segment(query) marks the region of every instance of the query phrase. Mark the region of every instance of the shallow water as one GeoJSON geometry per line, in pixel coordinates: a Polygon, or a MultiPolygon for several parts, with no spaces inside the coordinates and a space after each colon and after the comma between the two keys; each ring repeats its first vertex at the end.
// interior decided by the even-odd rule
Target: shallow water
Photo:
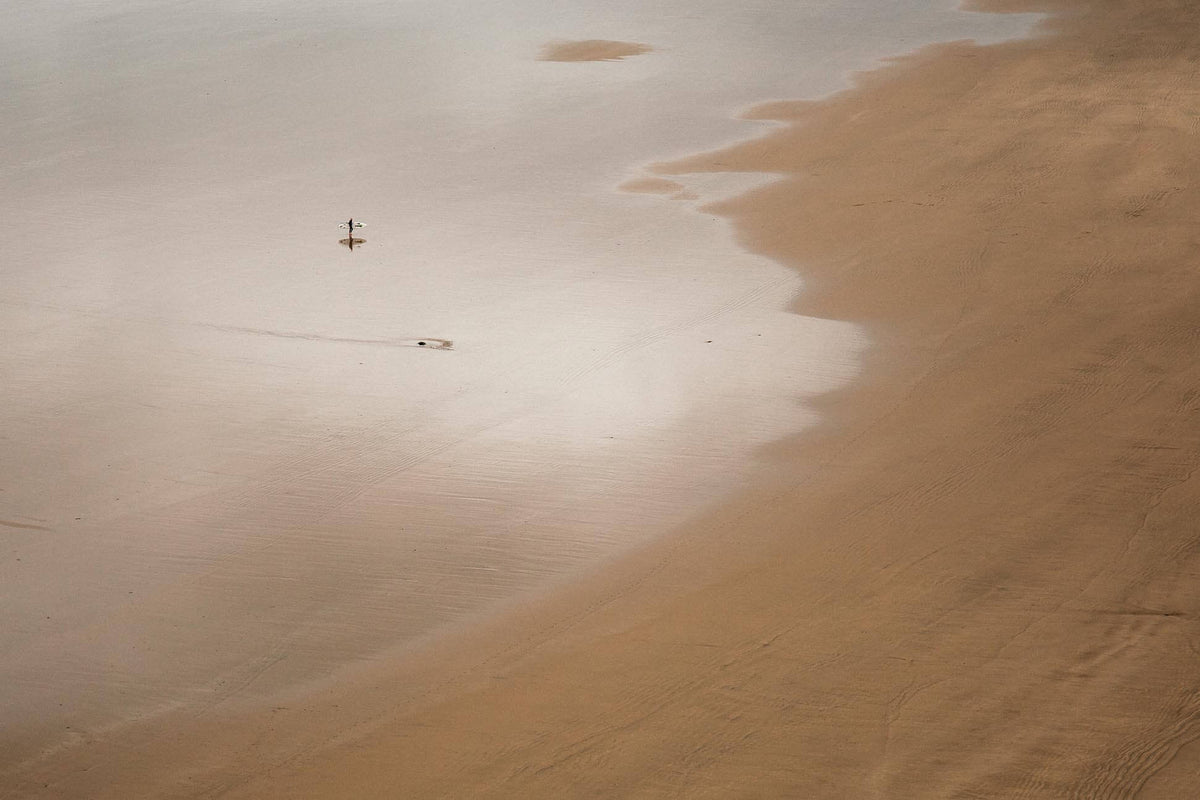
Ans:
{"type": "Polygon", "coordinates": [[[355,2],[338,5],[296,2],[173,4],[109,1],[10,11],[0,42],[3,199],[0,403],[0,686],[5,748],[17,761],[59,741],[69,720],[95,731],[165,709],[261,697],[550,583],[664,531],[738,486],[757,447],[815,421],[803,400],[852,380],[865,342],[856,326],[785,313],[801,282],[791,271],[738,250],[724,224],[700,207],[763,177],[687,181],[691,201],[615,190],[649,162],[717,146],[757,130],[734,115],[756,100],[818,96],[842,87],[846,72],[931,40],[1010,37],[1028,29],[1029,17],[971,15],[913,3],[847,2],[355,2]],[[647,43],[653,52],[616,62],[546,63],[536,56],[551,39],[610,39],[647,43]],[[339,221],[364,220],[362,245],[339,247],[339,221]]]}

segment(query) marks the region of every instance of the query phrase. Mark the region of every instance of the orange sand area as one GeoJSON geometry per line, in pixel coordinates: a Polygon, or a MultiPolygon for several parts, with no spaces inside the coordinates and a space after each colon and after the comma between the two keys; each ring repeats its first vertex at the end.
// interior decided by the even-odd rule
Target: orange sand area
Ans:
{"type": "Polygon", "coordinates": [[[604,40],[584,40],[555,42],[545,46],[540,60],[563,62],[600,61],[612,61],[651,52],[652,47],[640,43],[604,40]]]}

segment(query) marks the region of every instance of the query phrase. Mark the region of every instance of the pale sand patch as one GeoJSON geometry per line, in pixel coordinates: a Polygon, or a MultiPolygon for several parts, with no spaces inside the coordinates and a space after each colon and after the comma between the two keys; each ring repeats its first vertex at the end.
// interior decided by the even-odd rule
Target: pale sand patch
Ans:
{"type": "Polygon", "coordinates": [[[618,188],[626,192],[669,195],[676,194],[684,189],[683,185],[675,181],[663,178],[638,178],[623,182],[618,188]]]}
{"type": "Polygon", "coordinates": [[[948,45],[902,60],[828,102],[772,108],[796,124],[748,144],[675,164],[673,170],[771,170],[785,179],[720,207],[747,245],[804,271],[803,310],[867,322],[880,342],[866,383],[825,401],[827,428],[773,449],[759,489],[550,602],[516,609],[493,625],[365,678],[297,696],[268,711],[213,713],[204,727],[162,725],[97,744],[84,763],[48,764],[54,795],[27,773],[22,796],[423,797],[1129,797],[1180,797],[1200,739],[1200,680],[1196,668],[1200,550],[1194,524],[1200,460],[1196,209],[1200,201],[1200,167],[1193,157],[1200,93],[1194,83],[1198,9],[1164,0],[1116,0],[1055,23],[1057,37],[999,46],[948,45]]]}
{"type": "Polygon", "coordinates": [[[656,194],[670,197],[675,200],[688,201],[699,199],[700,195],[675,181],[663,178],[648,177],[628,180],[619,185],[620,190],[632,193],[645,194],[656,194]]]}
{"type": "Polygon", "coordinates": [[[546,45],[540,57],[544,61],[571,62],[620,60],[629,57],[651,52],[653,48],[645,44],[639,43],[605,40],[556,41],[546,45]]]}

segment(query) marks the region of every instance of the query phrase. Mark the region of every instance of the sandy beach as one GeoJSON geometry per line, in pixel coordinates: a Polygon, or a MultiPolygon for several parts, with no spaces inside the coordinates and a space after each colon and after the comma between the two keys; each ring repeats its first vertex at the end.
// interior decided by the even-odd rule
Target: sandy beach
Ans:
{"type": "MultiPolygon", "coordinates": [[[[551,347],[576,305],[596,296],[595,262],[549,280],[531,267],[490,318],[431,313],[386,326],[388,232],[364,233],[360,314],[336,294],[318,311],[296,311],[328,287],[282,233],[268,243],[306,267],[295,286],[243,265],[247,285],[294,302],[262,322],[207,288],[200,268],[151,306],[138,273],[78,288],[45,257],[56,305],[48,313],[33,277],[17,275],[5,322],[26,344],[76,332],[103,288],[119,297],[75,355],[82,364],[116,330],[165,362],[161,371],[122,366],[147,386],[145,401],[169,409],[194,383],[168,380],[173,352],[196,355],[226,390],[195,413],[217,421],[177,435],[165,410],[128,454],[174,476],[184,449],[194,472],[126,511],[101,491],[143,485],[148,466],[116,462],[121,480],[89,473],[49,494],[36,481],[73,457],[66,440],[101,449],[140,413],[97,392],[80,396],[31,467],[5,466],[9,497],[30,498],[19,516],[6,509],[6,680],[2,798],[298,798],[401,797],[1190,798],[1200,774],[1200,542],[1195,529],[1200,397],[1195,158],[1199,10],[1170,0],[1003,2],[980,10],[1049,13],[1032,37],[992,44],[963,41],[927,46],[857,77],[854,87],[817,101],[760,103],[746,117],[773,123],[738,143],[612,175],[606,191],[633,209],[590,239],[679,243],[704,228],[687,263],[707,275],[680,291],[678,315],[647,324],[594,301],[582,316],[600,319],[582,350],[551,347]],[[528,332],[544,348],[509,352],[482,332],[536,310],[551,321],[528,332]],[[708,266],[702,252],[733,231],[746,298],[729,301],[725,261],[708,266]],[[289,351],[316,335],[373,363],[365,378],[334,357],[289,351]],[[632,335],[687,366],[651,384],[667,362],[619,348],[632,335]],[[23,571],[73,563],[78,587],[67,592],[23,571]],[[434,388],[398,410],[384,376],[434,388]],[[630,228],[631,220],[674,207],[684,228],[630,228]],[[756,341],[764,329],[797,344],[789,361],[756,341]],[[100,520],[76,538],[63,509],[86,508],[100,520]],[[472,382],[435,358],[463,354],[471,370],[493,370],[472,382]],[[96,408],[109,410],[82,438],[66,435],[96,408]],[[256,443],[217,452],[205,432],[256,443]],[[335,409],[348,398],[369,423],[351,424],[335,409]],[[571,364],[591,353],[578,370],[538,371],[538,361],[571,364]],[[535,310],[530,286],[563,302],[535,310]],[[434,353],[408,346],[423,337],[449,343],[434,353]],[[749,174],[755,187],[730,199],[727,188],[749,174]],[[778,297],[791,298],[787,314],[762,310],[778,297]],[[226,420],[221,403],[257,411],[226,420]],[[729,356],[700,370],[714,344],[729,356]],[[151,347],[168,330],[176,350],[151,347]],[[89,558],[113,570],[96,580],[89,558]],[[48,711],[60,695],[75,708],[48,711]]],[[[545,36],[527,60],[541,68],[646,69],[671,49],[650,31],[599,30],[577,38],[599,61],[540,61],[568,39],[545,36]]],[[[23,387],[4,423],[31,441],[44,388],[19,368],[38,359],[31,349],[6,363],[23,387]]],[[[683,273],[630,271],[607,280],[634,282],[649,309],[683,273]]],[[[485,314],[486,304],[432,270],[417,282],[485,314]]]]}

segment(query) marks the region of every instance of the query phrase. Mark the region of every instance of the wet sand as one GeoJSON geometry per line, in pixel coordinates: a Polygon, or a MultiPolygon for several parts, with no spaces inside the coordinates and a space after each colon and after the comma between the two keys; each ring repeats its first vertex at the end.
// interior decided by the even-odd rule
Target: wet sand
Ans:
{"type": "Polygon", "coordinates": [[[1197,494],[1198,320],[1195,138],[1200,98],[1193,84],[1197,12],[1190,6],[1155,1],[1073,5],[1034,41],[983,47],[963,43],[934,47],[862,78],[857,89],[820,104],[774,104],[756,113],[788,123],[773,135],[721,152],[659,167],[666,176],[702,170],[772,170],[785,179],[715,209],[733,220],[745,246],[803,269],[810,282],[797,310],[862,322],[878,342],[863,382],[824,401],[825,427],[768,449],[759,489],[582,587],[354,692],[313,697],[275,722],[250,721],[270,744],[324,728],[329,739],[269,770],[251,758],[229,772],[232,797],[444,796],[449,797],[1187,797],[1200,764],[1197,494]],[[309,719],[345,713],[341,723],[309,719]]]}
{"type": "MultiPolygon", "coordinates": [[[[843,85],[844,72],[919,43],[976,34],[997,39],[1021,34],[1029,21],[872,0],[819,0],[798,14],[793,3],[766,0],[747,15],[735,0],[571,0],[413,0],[399,4],[358,0],[335,17],[317,0],[150,7],[139,0],[106,0],[80,5],[16,8],[0,37],[2,161],[0,364],[0,796],[162,796],[179,776],[256,753],[226,722],[243,711],[273,710],[321,685],[346,686],[373,664],[391,665],[453,631],[562,586],[716,506],[749,480],[756,448],[819,421],[805,401],[853,381],[867,342],[858,324],[787,313],[801,275],[733,243],[728,222],[697,207],[764,180],[764,175],[692,175],[672,197],[616,190],[640,165],[737,141],[766,126],[730,116],[756,99],[825,94],[843,85]],[[553,40],[653,42],[655,51],[617,61],[548,63],[537,56],[553,40]],[[353,252],[338,243],[348,217],[367,223],[353,252]],[[235,750],[190,731],[216,720],[235,750]],[[181,773],[162,749],[181,743],[181,773]]],[[[322,736],[295,728],[307,748],[322,736]]]]}
{"type": "MultiPolygon", "coordinates": [[[[167,712],[43,759],[21,773],[16,796],[107,797],[568,797],[573,796],[832,797],[1185,797],[1200,764],[1195,525],[1198,376],[1194,143],[1200,98],[1193,86],[1197,11],[1153,0],[1071,6],[1033,41],[990,46],[961,43],[930,48],[862,78],[856,89],[819,103],[771,103],[754,115],[785,123],[769,136],[719,152],[660,165],[631,188],[664,193],[706,172],[777,172],[783,180],[710,209],[731,220],[744,247],[798,269],[807,283],[795,311],[863,325],[873,339],[864,374],[852,387],[817,398],[822,426],[764,448],[752,489],[658,542],[553,595],[512,601],[505,614],[423,648],[380,654],[325,682],[279,683],[268,709],[255,702],[167,712]]],[[[257,664],[264,673],[297,653],[295,636],[257,664]]],[[[380,492],[371,545],[384,549],[386,494],[380,492]]],[[[347,485],[388,465],[380,460],[339,475],[347,485]]],[[[238,590],[256,576],[233,571],[218,582],[238,590]]],[[[321,629],[321,597],[302,596],[321,629]]],[[[166,595],[165,618],[189,597],[166,595]]],[[[255,596],[232,593],[231,609],[255,596]]]]}

